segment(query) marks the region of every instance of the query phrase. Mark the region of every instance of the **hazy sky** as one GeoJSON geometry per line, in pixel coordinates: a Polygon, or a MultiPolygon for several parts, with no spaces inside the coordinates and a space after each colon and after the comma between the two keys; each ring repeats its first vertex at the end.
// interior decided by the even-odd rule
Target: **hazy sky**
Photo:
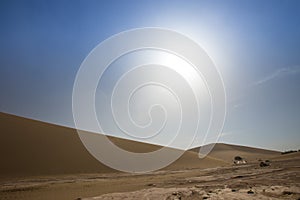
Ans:
{"type": "Polygon", "coordinates": [[[173,29],[187,35],[200,44],[214,61],[219,69],[224,80],[228,100],[227,115],[221,142],[240,144],[281,150],[300,149],[300,1],[294,1],[47,1],[1,1],[0,6],[0,111],[67,126],[74,126],[72,115],[72,90],[77,70],[84,59],[93,48],[99,43],[112,35],[128,29],[146,27],[160,27],[173,29]]]}

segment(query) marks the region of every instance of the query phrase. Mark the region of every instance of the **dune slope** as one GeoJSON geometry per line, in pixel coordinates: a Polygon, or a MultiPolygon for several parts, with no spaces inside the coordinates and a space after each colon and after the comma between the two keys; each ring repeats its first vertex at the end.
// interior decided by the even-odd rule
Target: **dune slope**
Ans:
{"type": "MultiPolygon", "coordinates": [[[[97,161],[94,157],[90,155],[81,142],[75,129],[60,126],[33,120],[15,116],[10,114],[0,113],[1,134],[0,147],[0,156],[1,160],[0,171],[0,177],[16,177],[23,176],[46,175],[89,173],[108,173],[116,171],[108,167],[97,161]]],[[[222,166],[227,163],[213,158],[208,157],[200,160],[196,152],[189,151],[184,153],[182,157],[166,168],[168,169],[177,170],[195,168],[202,168],[222,166]]],[[[119,146],[134,152],[146,152],[153,151],[160,148],[159,146],[132,141],[116,138],[111,138],[112,141],[119,146]]],[[[98,137],[104,137],[100,135],[98,137]]]]}

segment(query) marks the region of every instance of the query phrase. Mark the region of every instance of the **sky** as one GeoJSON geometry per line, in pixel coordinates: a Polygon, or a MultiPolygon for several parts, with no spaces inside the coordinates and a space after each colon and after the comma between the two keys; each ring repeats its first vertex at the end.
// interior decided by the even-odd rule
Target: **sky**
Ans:
{"type": "Polygon", "coordinates": [[[39,120],[66,126],[74,127],[72,112],[72,92],[76,74],[81,64],[90,51],[101,42],[111,36],[120,32],[135,28],[152,27],[160,27],[174,30],[186,35],[198,43],[204,49],[214,62],[219,70],[224,82],[227,98],[227,114],[221,137],[218,141],[229,143],[280,150],[300,149],[300,13],[300,1],[229,1],[87,1],[0,1],[0,111],[39,120]]]}

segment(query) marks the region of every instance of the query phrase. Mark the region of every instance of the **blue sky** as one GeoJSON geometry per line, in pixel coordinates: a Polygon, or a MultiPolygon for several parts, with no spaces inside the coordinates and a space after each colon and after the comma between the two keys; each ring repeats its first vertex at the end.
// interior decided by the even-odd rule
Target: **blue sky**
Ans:
{"type": "Polygon", "coordinates": [[[149,27],[160,27],[172,29],[187,35],[200,44],[214,61],[219,69],[225,84],[228,103],[228,111],[221,141],[226,142],[281,150],[300,149],[300,22],[300,1],[294,1],[25,1],[1,1],[0,10],[0,91],[0,111],[49,122],[73,127],[72,108],[72,89],[76,74],[83,60],[96,45],[110,36],[119,32],[134,28],[149,27]]]}

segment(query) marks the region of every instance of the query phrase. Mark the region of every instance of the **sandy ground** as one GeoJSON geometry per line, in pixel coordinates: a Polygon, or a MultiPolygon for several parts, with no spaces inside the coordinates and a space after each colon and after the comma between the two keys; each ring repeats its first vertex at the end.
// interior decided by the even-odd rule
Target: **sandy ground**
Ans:
{"type": "MultiPolygon", "coordinates": [[[[87,152],[74,129],[23,118],[3,113],[0,113],[0,200],[34,200],[115,199],[241,199],[300,199],[300,153],[295,153],[283,155],[279,152],[250,147],[224,144],[216,144],[211,153],[203,159],[198,158],[199,148],[192,149],[184,153],[181,158],[163,170],[145,174],[131,174],[118,172],[100,163],[87,152]],[[241,156],[249,162],[245,165],[233,166],[232,161],[235,156],[241,156]],[[259,167],[259,159],[266,159],[271,160],[271,165],[266,167],[259,167]]],[[[146,152],[153,151],[161,147],[154,145],[116,138],[110,138],[114,143],[124,149],[134,152],[146,152]]],[[[94,137],[104,137],[98,134],[94,137]]]]}
{"type": "Polygon", "coordinates": [[[294,153],[293,155],[285,156],[280,156],[275,159],[271,160],[271,165],[267,167],[260,167],[258,161],[246,165],[232,166],[204,169],[194,169],[178,171],[174,171],[168,170],[145,174],[128,174],[122,173],[78,175],[68,176],[35,177],[12,181],[5,181],[1,183],[0,190],[0,199],[85,199],[103,199],[107,200],[128,199],[183,199],[252,199],[300,199],[300,153],[294,153]]]}
{"type": "Polygon", "coordinates": [[[218,168],[199,171],[197,175],[188,176],[184,179],[168,180],[164,187],[159,184],[155,187],[127,193],[121,193],[107,194],[92,198],[85,198],[88,199],[102,199],[106,200],[129,199],[164,199],[168,200],[175,199],[184,199],[188,200],[197,199],[266,199],[300,199],[300,156],[298,152],[298,155],[294,154],[291,159],[282,159],[272,162],[271,166],[267,167],[258,167],[258,165],[254,163],[246,165],[218,168]],[[168,188],[163,188],[168,186],[168,188]]]}

